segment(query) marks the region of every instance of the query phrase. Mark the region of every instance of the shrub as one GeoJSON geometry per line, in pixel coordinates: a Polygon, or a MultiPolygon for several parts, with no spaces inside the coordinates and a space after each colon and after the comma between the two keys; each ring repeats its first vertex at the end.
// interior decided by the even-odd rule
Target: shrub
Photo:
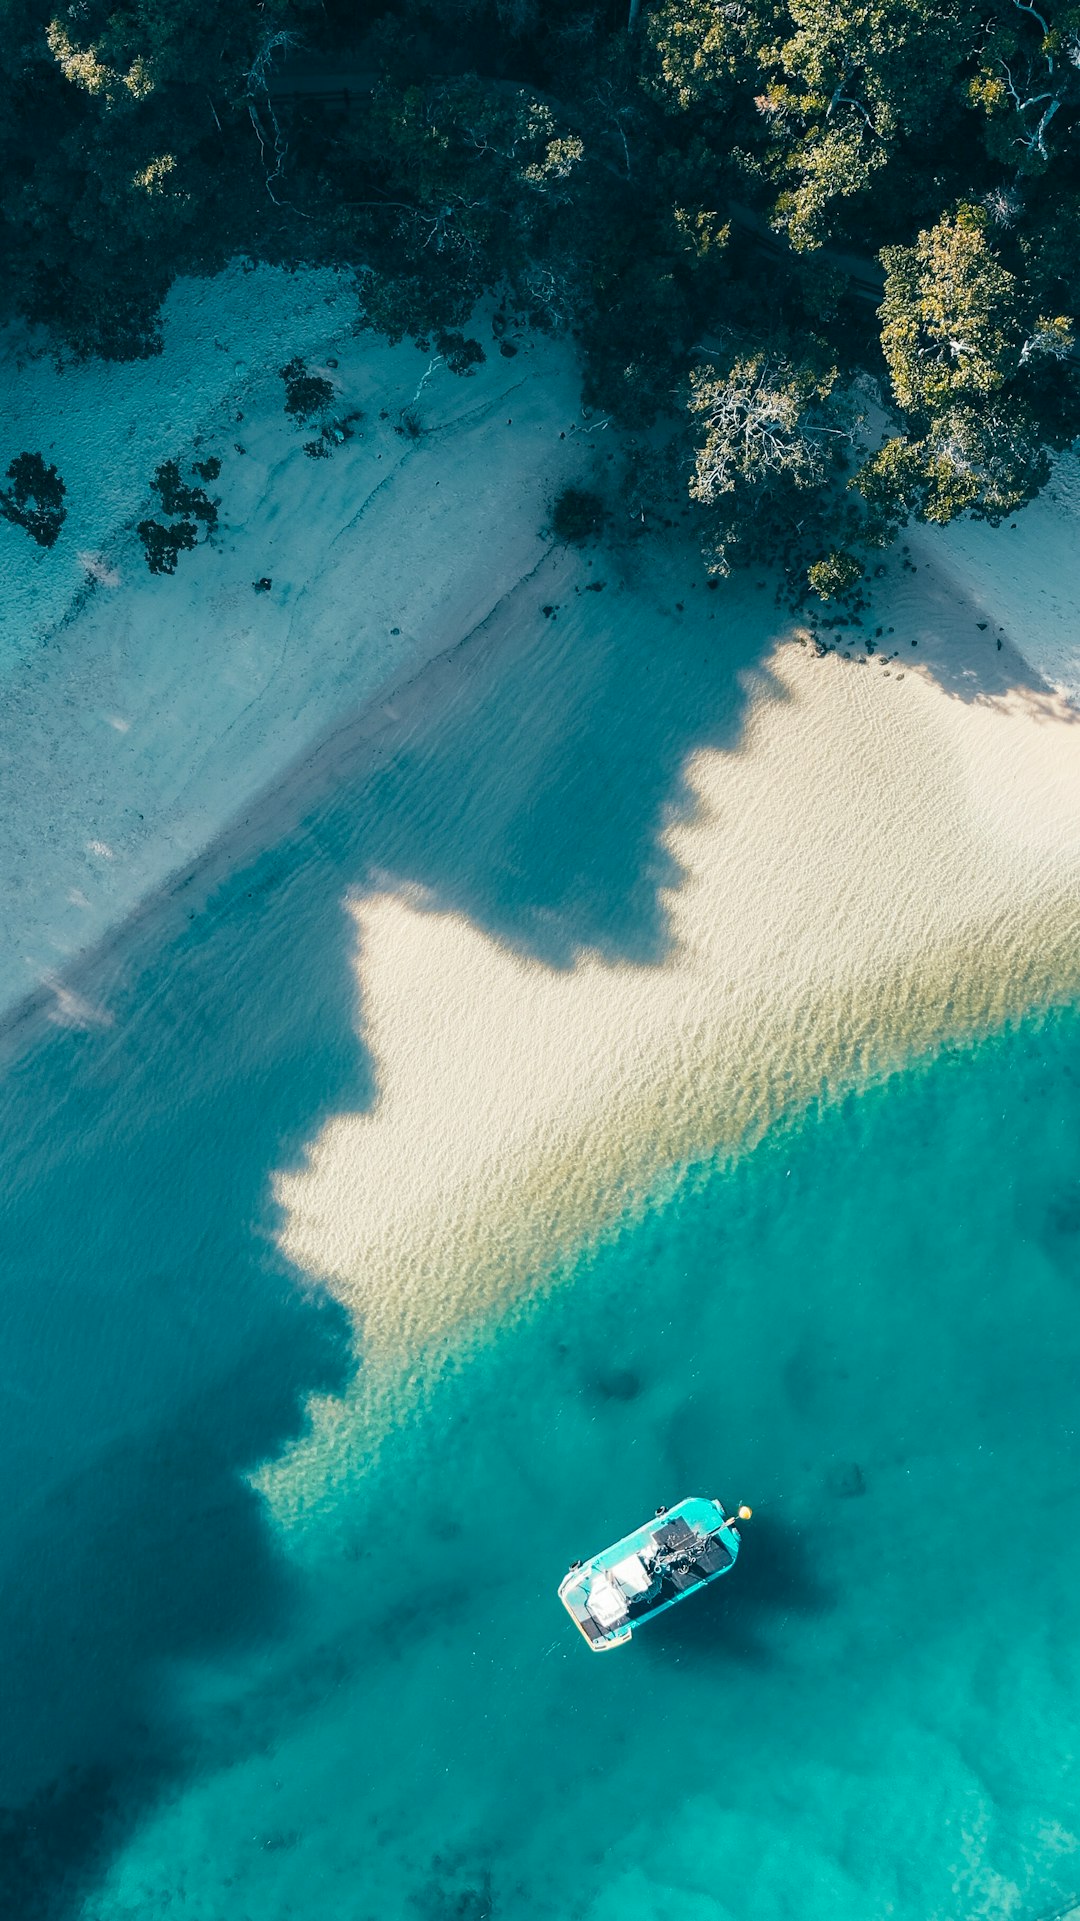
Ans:
{"type": "Polygon", "coordinates": [[[356,425],[364,416],[362,410],[355,409],[338,419],[324,422],[315,438],[303,444],[303,451],[311,459],[328,459],[336,447],[345,444],[354,437],[356,425]]]}
{"type": "Polygon", "coordinates": [[[553,505],[551,519],[552,529],[557,538],[570,544],[581,544],[601,530],[606,515],[603,503],[597,493],[569,484],[561,490],[553,505]]]}
{"type": "MultiPolygon", "coordinates": [[[[183,479],[178,461],[167,461],[158,467],[151,483],[160,500],[163,513],[170,517],[171,525],[147,518],[138,524],[137,531],[143,544],[149,570],[155,574],[175,574],[179,554],[194,548],[198,543],[200,524],[208,539],[217,524],[219,503],[209,497],[203,488],[190,485],[183,479]]],[[[193,471],[206,480],[216,479],[222,463],[215,457],[194,465],[193,471]]]]}
{"type": "Polygon", "coordinates": [[[807,571],[807,577],[810,588],[822,601],[841,597],[851,589],[863,575],[863,565],[849,552],[838,548],[812,564],[807,571]]]}
{"type": "MultiPolygon", "coordinates": [[[[208,533],[217,525],[217,503],[211,500],[202,488],[192,487],[183,482],[178,463],[171,461],[162,464],[156,472],[151,486],[159,493],[163,511],[170,516],[191,516],[206,526],[208,533]]],[[[207,462],[206,466],[216,465],[220,472],[220,463],[207,462]]]]}
{"type": "Polygon", "coordinates": [[[197,529],[191,521],[180,521],[167,526],[153,520],[144,520],[138,524],[137,531],[144,545],[149,571],[154,574],[175,574],[179,552],[193,549],[197,543],[197,529]]]}
{"type": "Polygon", "coordinates": [[[40,547],[49,548],[55,543],[66,515],[63,504],[66,488],[54,465],[48,465],[40,453],[23,452],[10,463],[6,477],[13,485],[0,490],[0,514],[10,522],[22,526],[40,547]]]}
{"type": "Polygon", "coordinates": [[[452,372],[463,375],[471,372],[475,366],[483,363],[486,357],[483,347],[475,338],[467,338],[460,332],[443,332],[438,335],[436,344],[448,367],[452,372]]]}
{"type": "Polygon", "coordinates": [[[333,386],[327,379],[309,373],[303,358],[296,357],[281,369],[281,376],[286,388],[284,411],[303,425],[307,423],[329,405],[333,398],[333,386]]]}

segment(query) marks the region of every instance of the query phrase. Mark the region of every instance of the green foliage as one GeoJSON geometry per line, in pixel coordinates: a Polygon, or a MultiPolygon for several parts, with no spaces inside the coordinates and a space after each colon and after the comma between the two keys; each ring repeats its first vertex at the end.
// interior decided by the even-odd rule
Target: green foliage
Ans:
{"type": "Polygon", "coordinates": [[[47,464],[40,453],[25,452],[14,458],[7,470],[6,479],[13,484],[8,488],[0,488],[0,516],[22,527],[40,547],[50,548],[55,544],[66,516],[66,510],[63,504],[66,488],[55,465],[47,464]]]}
{"type": "Polygon", "coordinates": [[[965,511],[996,522],[1034,496],[1048,475],[1047,430],[1039,421],[1039,401],[1047,396],[1044,375],[1047,364],[1064,368],[1072,347],[1072,326],[1066,317],[1039,315],[1030,288],[1004,265],[992,241],[988,212],[982,207],[963,203],[906,248],[885,249],[882,258],[887,272],[881,339],[897,405],[910,420],[910,433],[890,439],[862,470],[857,480],[880,538],[909,515],[943,524],[965,511]]]}
{"type": "Polygon", "coordinates": [[[175,273],[215,264],[258,234],[251,221],[266,175],[245,102],[248,75],[289,0],[124,0],[108,7],[100,0],[61,10],[45,0],[25,0],[7,22],[0,55],[0,154],[5,189],[0,200],[0,251],[7,308],[44,323],[74,352],[130,358],[160,349],[159,305],[175,273]]]}
{"type": "Polygon", "coordinates": [[[837,375],[835,367],[822,372],[807,362],[796,364],[780,349],[736,356],[722,373],[711,363],[692,370],[688,408],[703,426],[690,493],[708,505],[744,486],[759,487],[780,479],[798,489],[820,484],[826,476],[829,454],[822,405],[833,392],[837,375]]]}
{"type": "Polygon", "coordinates": [[[997,392],[1017,369],[1024,351],[1025,319],[1015,276],[1003,267],[989,240],[987,211],[979,206],[962,205],[931,229],[920,234],[914,247],[885,249],[886,287],[881,312],[881,341],[898,406],[919,416],[960,401],[975,402],[997,392]]]}
{"type": "Polygon", "coordinates": [[[728,572],[735,559],[756,557],[773,541],[808,518],[799,500],[807,491],[824,497],[835,485],[843,453],[854,431],[854,422],[836,395],[837,369],[811,357],[792,358],[782,342],[756,351],[736,353],[720,370],[712,362],[692,370],[687,404],[695,432],[694,472],[690,484],[690,496],[712,511],[708,555],[714,572],[728,572]]]}
{"type": "Polygon", "coordinates": [[[558,540],[575,545],[583,544],[601,531],[606,517],[603,502],[595,492],[573,485],[567,485],[558,494],[552,506],[551,517],[552,530],[558,540]]]}
{"type": "MultiPolygon", "coordinates": [[[[515,325],[565,331],[581,344],[586,400],[679,456],[714,566],[771,548],[822,570],[915,517],[1010,514],[1044,483],[1050,453],[1080,430],[1073,320],[1080,308],[1080,6],[1009,0],[649,0],[633,27],[589,1],[383,0],[377,22],[336,0],[79,0],[13,0],[8,33],[0,39],[0,253],[7,310],[44,323],[65,350],[125,357],[158,351],[160,303],[175,273],[209,270],[230,256],[345,265],[356,275],[364,321],[389,335],[432,342],[452,371],[468,374],[484,357],[469,327],[480,298],[492,294],[515,325]],[[347,113],[314,96],[285,104],[271,87],[299,32],[328,65],[360,61],[372,84],[347,113]],[[859,373],[886,371],[892,414],[885,439],[849,481],[855,440],[844,396],[859,373]]],[[[304,451],[321,459],[336,441],[332,385],[296,359],[282,369],[289,418],[316,425],[304,451]]],[[[215,507],[202,489],[163,469],[163,517],[207,534],[215,507]]],[[[150,536],[154,552],[176,562],[175,527],[150,536]]]]}
{"type": "Polygon", "coordinates": [[[810,590],[823,600],[841,598],[851,590],[863,576],[865,566],[853,554],[841,549],[834,549],[827,555],[810,565],[807,570],[807,579],[810,590]]]}
{"type": "Polygon", "coordinates": [[[909,517],[944,525],[964,512],[996,523],[1034,497],[1049,476],[1050,459],[1033,420],[1022,408],[998,406],[952,410],[940,415],[924,438],[892,437],[860,470],[855,481],[868,509],[868,533],[879,544],[884,544],[909,517]]]}
{"type": "Polygon", "coordinates": [[[344,193],[336,212],[338,231],[367,264],[363,297],[367,319],[395,339],[405,334],[459,333],[480,296],[501,282],[519,285],[527,305],[532,286],[540,293],[544,275],[533,275],[533,262],[559,216],[571,206],[585,145],[579,134],[527,88],[507,88],[467,76],[395,87],[388,80],[374,91],[364,115],[350,119],[337,135],[331,160],[344,193]]]}
{"type": "Polygon", "coordinates": [[[1080,76],[1077,57],[1080,52],[1080,10],[1067,7],[1042,11],[1016,0],[1014,8],[992,16],[985,25],[965,88],[967,100],[980,123],[986,149],[997,162],[1020,175],[1041,175],[1059,162],[1063,148],[1067,153],[1069,124],[1080,104],[1080,76]]]}
{"type": "Polygon", "coordinates": [[[926,138],[950,103],[959,55],[976,24],[962,0],[870,0],[870,4],[833,6],[822,0],[790,0],[789,5],[720,6],[713,0],[666,0],[648,16],[649,85],[674,108],[712,113],[720,106],[745,138],[744,166],[773,185],[773,219],[799,249],[822,246],[838,225],[838,203],[865,195],[876,185],[876,177],[912,138],[926,138]]]}
{"type": "Polygon", "coordinates": [[[754,48],[767,19],[755,9],[717,5],[708,0],[661,0],[661,4],[648,10],[644,24],[646,44],[652,58],[646,66],[646,82],[666,105],[682,111],[704,106],[720,110],[734,102],[739,86],[751,80],[755,70],[754,48]]]}

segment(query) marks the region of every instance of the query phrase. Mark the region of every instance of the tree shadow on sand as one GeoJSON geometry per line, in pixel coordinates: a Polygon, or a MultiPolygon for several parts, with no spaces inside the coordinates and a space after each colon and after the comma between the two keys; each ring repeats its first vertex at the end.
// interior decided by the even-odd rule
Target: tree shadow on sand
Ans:
{"type": "Polygon", "coordinates": [[[1012,633],[940,565],[936,564],[932,543],[924,534],[917,544],[921,565],[908,558],[909,549],[894,550],[875,572],[881,574],[871,582],[871,603],[860,630],[832,634],[831,640],[861,656],[868,640],[880,666],[886,660],[894,670],[925,671],[945,693],[968,704],[1007,704],[1041,721],[1073,725],[1080,721],[1080,708],[1070,704],[1025,656],[1012,633]],[[908,589],[909,572],[920,576],[917,592],[908,589]]]}

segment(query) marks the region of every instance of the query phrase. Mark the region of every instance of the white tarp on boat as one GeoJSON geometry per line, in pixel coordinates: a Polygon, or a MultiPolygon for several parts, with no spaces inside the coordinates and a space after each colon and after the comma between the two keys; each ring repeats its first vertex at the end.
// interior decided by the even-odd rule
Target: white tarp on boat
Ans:
{"type": "Polygon", "coordinates": [[[626,1620],[628,1612],[626,1598],[620,1587],[616,1585],[608,1574],[599,1577],[590,1589],[586,1605],[588,1612],[604,1631],[616,1628],[626,1620]]]}
{"type": "Polygon", "coordinates": [[[654,1584],[654,1578],[639,1554],[635,1553],[616,1564],[611,1571],[612,1578],[617,1582],[629,1599],[634,1599],[650,1592],[654,1584]]]}

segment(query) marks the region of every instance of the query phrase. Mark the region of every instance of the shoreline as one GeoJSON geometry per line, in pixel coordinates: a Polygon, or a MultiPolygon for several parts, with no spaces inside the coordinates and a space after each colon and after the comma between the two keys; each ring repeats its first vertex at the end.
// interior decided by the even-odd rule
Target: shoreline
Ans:
{"type": "MultiPolygon", "coordinates": [[[[668,788],[646,864],[655,877],[662,937],[637,954],[625,938],[535,941],[535,920],[482,917],[397,863],[349,888],[355,1040],[376,1091],[367,1105],[330,1113],[272,1184],[284,1220],[278,1243],[295,1271],[345,1304],[363,1342],[364,1366],[345,1403],[315,1403],[311,1435],[256,1477],[280,1520],[317,1505],[360,1441],[368,1450],[465,1343],[702,1166],[750,1149],[777,1123],[880,1082],[900,1068],[1080,997],[1080,717],[976,622],[972,602],[921,569],[887,584],[901,662],[817,658],[755,599],[755,584],[702,600],[694,623],[670,619],[673,581],[624,582],[600,619],[592,596],[581,596],[557,660],[494,652],[456,732],[482,734],[484,706],[508,680],[525,723],[519,737],[475,764],[476,863],[505,861],[505,782],[521,811],[531,808],[531,727],[542,727],[545,675],[570,705],[553,726],[580,754],[610,756],[621,771],[609,797],[616,828],[621,788],[641,766],[637,703],[592,702],[597,657],[662,700],[654,662],[664,658],[668,696],[695,706],[711,677],[706,609],[733,623],[716,641],[715,663],[744,635],[734,725],[689,741],[680,790],[668,788]],[[1009,694],[982,691],[1001,674],[1013,683],[1009,694]],[[745,643],[757,607],[761,635],[745,643]]],[[[416,784],[443,765],[437,702],[408,743],[416,784]]],[[[566,859],[588,864],[576,837],[584,823],[568,807],[566,859]]]]}
{"type": "Polygon", "coordinates": [[[425,667],[485,623],[551,551],[542,529],[551,495],[594,454],[576,438],[577,384],[572,356],[549,343],[524,343],[511,361],[494,354],[470,379],[453,376],[410,347],[389,348],[366,339],[341,347],[331,377],[341,406],[364,409],[356,439],[323,460],[305,459],[299,430],[283,416],[280,384],[271,380],[244,422],[244,455],[204,438],[199,452],[223,457],[221,521],[214,543],[182,556],[176,577],[152,578],[132,535],[120,544],[125,558],[53,636],[13,668],[0,724],[0,780],[7,826],[0,833],[4,939],[0,935],[0,1008],[53,997],[60,1018],[79,1018],[62,987],[109,933],[202,856],[327,737],[370,707],[392,701],[425,667]],[[417,441],[393,429],[420,385],[423,391],[423,432],[417,441]],[[251,586],[264,573],[274,582],[264,595],[251,586]]]}
{"type": "MultiPolygon", "coordinates": [[[[542,597],[583,590],[585,557],[542,541],[537,527],[525,572],[509,571],[496,597],[465,630],[448,641],[441,632],[410,652],[358,701],[349,696],[307,736],[272,735],[266,766],[249,768],[238,804],[212,812],[198,802],[195,811],[202,830],[181,860],[171,858],[171,842],[162,843],[160,870],[145,877],[121,911],[107,911],[97,933],[21,994],[0,984],[0,1035],[12,1045],[40,1018],[88,1028],[108,1022],[107,994],[81,992],[113,974],[110,963],[143,928],[185,895],[205,903],[235,870],[292,830],[332,789],[344,766],[355,766],[358,754],[390,752],[411,724],[428,729],[458,697],[470,673],[490,654],[509,659],[510,630],[540,621],[542,597]]],[[[922,653],[889,662],[889,673],[911,672],[935,684],[946,697],[1016,708],[1062,726],[1080,718],[1066,697],[1044,678],[1006,635],[998,652],[994,633],[974,648],[969,630],[982,609],[954,564],[935,565],[932,555],[918,588],[897,568],[886,589],[904,595],[906,618],[916,626],[922,653]]],[[[887,640],[877,642],[881,660],[866,662],[858,655],[863,636],[856,630],[835,630],[830,637],[833,654],[845,656],[842,670],[877,675],[885,665],[887,640]]],[[[696,556],[655,540],[631,560],[631,566],[694,565],[696,556]]],[[[746,602],[745,582],[724,583],[711,608],[722,613],[732,596],[746,602]]],[[[780,612],[771,623],[782,637],[805,631],[780,612]]],[[[178,587],[176,580],[160,583],[165,593],[178,587]]],[[[811,671],[817,673],[832,663],[820,659],[811,671]]]]}
{"type": "MultiPolygon", "coordinates": [[[[52,645],[24,660],[18,689],[0,717],[0,778],[7,802],[0,846],[7,945],[0,938],[0,1032],[15,1046],[39,1017],[79,1027],[109,1022],[108,987],[131,936],[181,897],[207,899],[235,868],[295,824],[379,736],[400,742],[411,721],[428,733],[489,649],[512,662],[517,635],[543,627],[541,603],[578,593],[586,637],[609,621],[612,603],[582,595],[592,557],[555,547],[542,536],[544,500],[603,451],[576,433],[577,371],[566,348],[530,339],[505,363],[494,351],[473,379],[454,378],[411,347],[390,348],[366,338],[341,347],[331,376],[342,406],[363,406],[360,437],[325,461],[306,460],[274,379],[264,380],[244,424],[245,450],[222,474],[223,521],[216,545],[183,557],[175,579],[151,580],[129,535],[124,578],[98,589],[52,645]],[[418,443],[394,432],[394,412],[424,393],[424,431],[418,443]],[[257,597],[250,584],[265,562],[273,568],[274,591],[257,597]]],[[[834,629],[828,637],[845,673],[935,682],[945,704],[983,704],[1065,727],[1077,714],[1037,663],[1047,650],[1042,630],[1019,646],[992,599],[1007,574],[971,580],[964,558],[922,530],[915,545],[919,567],[895,553],[874,594],[888,632],[870,664],[860,656],[866,629],[834,629]],[[886,664],[893,627],[903,627],[904,657],[886,664]]],[[[621,554],[595,549],[599,566],[624,572],[631,624],[680,608],[679,570],[701,574],[701,562],[676,535],[621,554]]],[[[749,575],[707,597],[705,619],[752,624],[764,610],[749,575]]],[[[773,640],[753,657],[768,678],[770,650],[794,629],[780,614],[766,620],[773,640]]],[[[1035,793],[1040,777],[1028,766],[1015,779],[1035,793]]]]}
{"type": "Polygon", "coordinates": [[[32,1039],[38,1018],[57,1024],[88,1028],[106,1025],[111,1020],[101,991],[115,971],[109,963],[151,928],[153,940],[182,896],[190,913],[206,911],[214,894],[235,874],[298,828],[302,817],[331,793],[343,766],[368,750],[374,761],[400,742],[400,728],[447,710],[484,653],[501,649],[507,640],[496,624],[508,612],[539,613],[541,593],[559,582],[561,550],[548,547],[527,574],[513,584],[471,629],[431,656],[404,664],[400,673],[375,690],[360,706],[346,710],[259,789],[182,864],[168,870],[93,942],[70,959],[62,979],[41,982],[5,1006],[0,1000],[0,1044],[20,1045],[24,1032],[32,1039]]]}

